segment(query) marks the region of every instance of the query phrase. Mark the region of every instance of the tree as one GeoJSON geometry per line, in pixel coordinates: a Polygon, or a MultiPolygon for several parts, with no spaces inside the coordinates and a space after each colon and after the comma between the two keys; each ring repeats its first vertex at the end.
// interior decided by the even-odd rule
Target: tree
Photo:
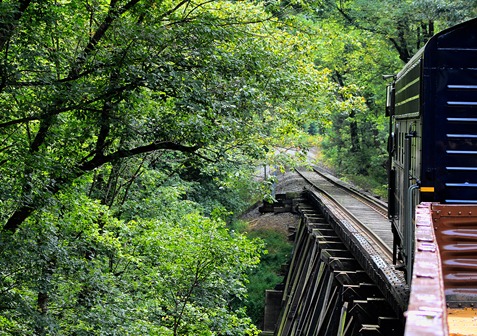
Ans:
{"type": "Polygon", "coordinates": [[[330,97],[322,100],[320,113],[315,117],[324,133],[323,142],[324,154],[338,169],[339,173],[370,176],[380,185],[385,184],[386,140],[386,122],[383,113],[385,86],[382,76],[396,73],[434,33],[458,22],[475,16],[475,6],[472,2],[439,0],[435,1],[353,0],[327,0],[323,1],[304,1],[294,6],[303,18],[309,22],[310,32],[314,32],[316,44],[315,58],[317,67],[324,71],[328,70],[335,86],[330,85],[330,97]]]}
{"type": "Polygon", "coordinates": [[[273,150],[266,150],[297,134],[327,83],[327,72],[316,71],[311,61],[311,44],[264,12],[261,6],[243,2],[113,0],[57,2],[47,1],[0,2],[0,181],[4,187],[0,192],[1,245],[0,296],[0,330],[8,334],[125,334],[183,335],[188,334],[255,334],[256,330],[240,309],[231,309],[230,300],[241,300],[244,295],[245,270],[255,266],[261,245],[226,229],[224,222],[228,212],[219,196],[209,191],[210,202],[204,200],[199,187],[234,189],[239,176],[265,159],[273,150]]]}
{"type": "Polygon", "coordinates": [[[160,303],[160,310],[150,312],[160,318],[167,317],[162,323],[172,330],[174,335],[196,334],[197,330],[212,329],[218,334],[226,334],[235,328],[239,327],[243,328],[242,332],[235,330],[233,334],[245,334],[250,322],[237,312],[228,312],[229,316],[224,315],[233,297],[243,297],[244,292],[243,275],[248,268],[258,262],[257,249],[261,246],[245,240],[243,236],[235,234],[231,235],[225,229],[222,223],[193,214],[189,214],[184,217],[182,222],[172,226],[166,226],[161,223],[155,224],[149,234],[135,235],[141,237],[148,237],[146,242],[141,243],[149,256],[150,265],[147,269],[158,275],[158,280],[154,281],[150,293],[157,293],[148,299],[160,303]],[[167,234],[161,231],[167,229],[167,234]],[[160,257],[156,254],[161,251],[160,257]],[[206,325],[205,329],[201,324],[206,325]]]}
{"type": "Polygon", "coordinates": [[[456,1],[444,0],[410,0],[406,1],[386,0],[373,1],[365,0],[326,0],[319,3],[317,13],[322,17],[340,18],[343,23],[371,33],[377,38],[388,42],[395,50],[399,54],[399,58],[405,63],[423,46],[428,39],[440,30],[476,16],[476,1],[460,0],[456,1]]]}
{"type": "Polygon", "coordinates": [[[6,231],[15,232],[32,213],[47,204],[52,196],[84,175],[88,174],[107,164],[115,165],[123,159],[154,152],[176,152],[180,160],[219,161],[232,152],[238,153],[240,149],[258,151],[250,145],[265,134],[269,135],[275,121],[288,115],[278,113],[273,103],[286,96],[290,73],[287,58],[294,53],[291,44],[279,52],[279,48],[267,48],[272,40],[268,37],[273,25],[259,7],[244,3],[210,2],[189,2],[121,1],[116,0],[96,4],[72,2],[58,6],[48,2],[27,2],[2,4],[6,10],[0,43],[4,56],[1,61],[0,108],[6,112],[0,119],[1,145],[0,157],[2,181],[9,187],[3,190],[1,217],[6,231]]]}
{"type": "Polygon", "coordinates": [[[255,329],[243,312],[229,310],[230,300],[244,297],[245,273],[258,262],[261,244],[236,233],[230,233],[220,218],[208,218],[201,215],[197,204],[185,204],[169,195],[170,209],[154,218],[125,222],[116,220],[106,207],[79,193],[57,194],[57,203],[52,210],[34,214],[39,217],[37,222],[28,221],[1,251],[2,275],[0,284],[3,291],[0,330],[9,334],[27,334],[33,332],[39,335],[72,334],[107,335],[117,333],[124,335],[150,334],[169,335],[195,335],[199,333],[247,335],[255,334],[255,329]]]}

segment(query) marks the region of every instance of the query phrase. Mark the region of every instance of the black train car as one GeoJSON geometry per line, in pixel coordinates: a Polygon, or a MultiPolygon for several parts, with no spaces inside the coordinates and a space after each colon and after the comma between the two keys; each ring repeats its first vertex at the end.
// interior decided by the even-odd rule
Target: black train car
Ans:
{"type": "MultiPolygon", "coordinates": [[[[414,208],[420,202],[438,202],[442,204],[457,204],[466,205],[477,204],[477,18],[444,30],[433,37],[428,42],[395,77],[393,82],[388,88],[387,113],[390,117],[389,160],[389,214],[394,235],[394,248],[395,261],[404,262],[410,277],[413,254],[414,228],[413,220],[414,208]]],[[[464,240],[477,240],[471,227],[461,231],[464,240]]],[[[477,255],[474,260],[477,266],[477,255]]]]}

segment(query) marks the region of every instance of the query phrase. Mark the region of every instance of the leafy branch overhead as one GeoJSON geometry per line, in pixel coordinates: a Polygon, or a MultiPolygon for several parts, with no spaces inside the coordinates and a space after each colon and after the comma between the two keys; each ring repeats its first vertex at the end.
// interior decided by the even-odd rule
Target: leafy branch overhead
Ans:
{"type": "Polygon", "coordinates": [[[342,173],[360,173],[380,180],[384,172],[386,121],[381,109],[384,98],[382,74],[394,73],[433,31],[475,13],[475,0],[392,1],[388,0],[250,1],[202,0],[0,0],[0,255],[0,335],[259,335],[245,309],[247,273],[256,266],[265,246],[232,229],[232,219],[263,195],[269,195],[271,180],[258,185],[254,178],[258,168],[267,163],[274,166],[297,165],[304,157],[310,138],[304,131],[318,135],[322,154],[342,173]]]}
{"type": "Polygon", "coordinates": [[[316,95],[326,87],[327,72],[314,69],[310,39],[297,37],[291,29],[265,11],[262,4],[230,1],[163,1],[147,0],[13,1],[0,1],[0,199],[0,333],[50,335],[58,334],[257,335],[258,331],[244,311],[246,273],[258,263],[263,246],[226,227],[232,210],[239,212],[257,199],[252,194],[260,189],[250,178],[256,166],[263,162],[274,146],[297,134],[307,110],[311,112],[316,95]]]}
{"type": "Polygon", "coordinates": [[[0,42],[2,57],[0,61],[0,107],[4,112],[0,117],[0,168],[3,181],[10,181],[5,191],[10,210],[2,213],[4,230],[14,231],[36,210],[42,207],[51,195],[70,185],[79,177],[108,163],[133,156],[163,150],[175,151],[213,161],[233,143],[235,152],[251,139],[263,138],[264,134],[271,135],[274,121],[287,116],[273,115],[274,104],[284,97],[288,83],[284,80],[293,69],[288,58],[294,54],[293,45],[284,41],[281,47],[272,45],[278,22],[256,6],[244,2],[234,3],[215,1],[113,1],[107,2],[67,2],[57,5],[47,2],[1,3],[3,9],[0,42]],[[11,178],[12,172],[19,172],[22,177],[11,178]]]}

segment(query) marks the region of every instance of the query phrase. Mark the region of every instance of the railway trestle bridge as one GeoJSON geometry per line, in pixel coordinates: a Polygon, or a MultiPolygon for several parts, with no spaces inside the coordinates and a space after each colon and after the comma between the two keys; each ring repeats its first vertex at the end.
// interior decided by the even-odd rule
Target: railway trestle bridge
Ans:
{"type": "MultiPolygon", "coordinates": [[[[436,306],[413,316],[414,327],[405,324],[410,296],[410,288],[405,279],[405,273],[393,264],[392,235],[384,202],[358,191],[322,172],[315,169],[314,171],[297,171],[310,185],[299,195],[287,200],[289,209],[300,213],[301,219],[299,226],[290,228],[290,236],[294,242],[294,250],[289,264],[286,278],[280,288],[267,292],[264,335],[288,336],[339,335],[446,335],[443,310],[439,307],[446,304],[442,294],[437,293],[436,306]]],[[[285,199],[285,195],[279,195],[279,199],[285,199]]],[[[282,212],[283,205],[277,205],[282,212]]]]}

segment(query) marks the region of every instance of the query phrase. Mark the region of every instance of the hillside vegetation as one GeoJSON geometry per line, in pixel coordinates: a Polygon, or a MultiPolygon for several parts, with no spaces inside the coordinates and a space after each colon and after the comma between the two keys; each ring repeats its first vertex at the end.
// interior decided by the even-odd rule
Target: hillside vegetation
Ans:
{"type": "Polygon", "coordinates": [[[341,173],[360,175],[380,186],[384,185],[386,121],[382,111],[385,82],[380,75],[395,73],[434,32],[476,15],[476,0],[328,0],[308,1],[82,0],[8,0],[0,2],[0,265],[0,335],[255,335],[259,332],[246,312],[246,284],[266,248],[261,240],[231,229],[234,219],[256,200],[271,196],[273,180],[255,181],[256,168],[268,165],[280,169],[300,164],[306,157],[306,149],[319,138],[323,157],[341,173]],[[294,157],[285,155],[290,148],[294,157]]]}

